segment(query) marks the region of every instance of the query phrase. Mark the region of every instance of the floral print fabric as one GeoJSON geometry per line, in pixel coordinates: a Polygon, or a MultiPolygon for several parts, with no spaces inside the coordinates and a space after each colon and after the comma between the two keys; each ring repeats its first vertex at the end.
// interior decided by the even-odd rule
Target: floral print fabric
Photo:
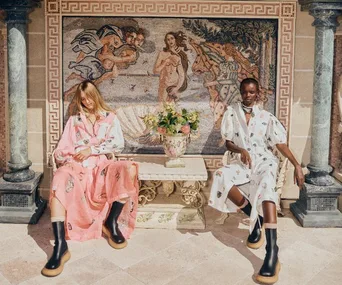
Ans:
{"type": "Polygon", "coordinates": [[[112,153],[119,153],[124,148],[124,140],[119,121],[113,112],[104,112],[97,121],[93,124],[82,114],[70,117],[66,125],[62,136],[54,153],[56,162],[62,166],[58,168],[54,175],[51,187],[50,200],[55,197],[59,200],[66,210],[66,219],[65,223],[67,236],[71,239],[80,241],[102,237],[102,225],[107,216],[110,204],[117,200],[128,198],[120,216],[120,228],[124,236],[128,238],[134,229],[138,200],[138,193],[139,189],[137,175],[132,177],[132,168],[139,167],[133,162],[108,160],[105,154],[112,153]],[[91,147],[92,155],[81,163],[74,161],[72,155],[87,147],[91,147]]]}
{"type": "Polygon", "coordinates": [[[209,205],[223,212],[235,212],[238,207],[228,199],[228,194],[233,185],[237,185],[243,194],[250,202],[252,206],[250,231],[252,230],[256,221],[258,214],[262,215],[262,208],[261,206],[263,201],[272,201],[277,204],[278,196],[276,192],[276,178],[279,161],[272,153],[272,149],[275,145],[287,142],[286,131],[277,118],[270,113],[264,110],[260,110],[258,106],[254,105],[251,117],[248,126],[240,102],[231,106],[229,106],[223,117],[221,128],[221,133],[223,138],[232,142],[238,146],[247,150],[251,156],[252,164],[250,169],[246,165],[241,162],[239,154],[237,159],[217,170],[215,173],[210,195],[209,205]]]}

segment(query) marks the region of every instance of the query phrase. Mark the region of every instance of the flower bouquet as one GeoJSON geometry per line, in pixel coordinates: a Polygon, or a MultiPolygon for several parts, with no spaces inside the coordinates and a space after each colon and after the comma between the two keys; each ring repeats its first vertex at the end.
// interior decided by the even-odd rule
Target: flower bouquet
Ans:
{"type": "Polygon", "coordinates": [[[179,157],[185,153],[187,144],[191,135],[197,134],[199,123],[199,113],[196,111],[189,111],[185,109],[178,110],[174,103],[165,103],[163,109],[156,114],[148,114],[143,117],[143,120],[147,128],[160,134],[162,138],[165,152],[170,159],[166,163],[166,167],[184,167],[185,163],[179,157]]]}

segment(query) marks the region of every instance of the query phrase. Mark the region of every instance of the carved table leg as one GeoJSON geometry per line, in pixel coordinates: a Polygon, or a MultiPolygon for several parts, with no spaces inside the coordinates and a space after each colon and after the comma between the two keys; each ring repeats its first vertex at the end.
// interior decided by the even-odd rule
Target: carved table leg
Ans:
{"type": "Polygon", "coordinates": [[[148,202],[149,202],[153,201],[156,197],[157,193],[157,188],[163,183],[160,181],[146,181],[140,180],[139,183],[139,193],[138,200],[139,204],[143,206],[144,205],[148,202]]]}
{"type": "Polygon", "coordinates": [[[176,181],[175,183],[179,188],[182,194],[182,199],[184,203],[194,208],[203,208],[205,202],[205,198],[202,191],[201,190],[205,187],[206,183],[207,182],[199,181],[190,181],[180,182],[176,181]]]}
{"type": "Polygon", "coordinates": [[[182,195],[182,199],[185,204],[197,209],[198,215],[202,220],[205,225],[204,209],[203,211],[205,202],[205,197],[202,191],[206,184],[206,182],[202,181],[187,181],[179,182],[175,181],[175,183],[179,188],[181,191],[182,195]]]}

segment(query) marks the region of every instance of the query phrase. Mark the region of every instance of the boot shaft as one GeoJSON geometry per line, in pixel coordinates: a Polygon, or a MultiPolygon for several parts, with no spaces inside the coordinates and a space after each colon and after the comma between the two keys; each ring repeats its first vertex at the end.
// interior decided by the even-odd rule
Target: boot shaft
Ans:
{"type": "Polygon", "coordinates": [[[265,229],[266,241],[266,250],[267,254],[270,253],[275,254],[277,255],[279,249],[277,245],[277,229],[275,228],[267,228],[265,229]]]}
{"type": "Polygon", "coordinates": [[[241,208],[240,207],[241,211],[242,211],[248,216],[250,216],[251,212],[251,208],[252,208],[250,203],[248,200],[248,203],[245,207],[241,208]]]}
{"type": "Polygon", "coordinates": [[[59,221],[57,222],[52,222],[53,233],[55,238],[55,243],[65,243],[65,229],[64,222],[59,221]]]}
{"type": "Polygon", "coordinates": [[[125,204],[116,201],[112,203],[112,206],[108,216],[107,220],[112,221],[117,221],[117,220],[120,215],[125,204]]]}

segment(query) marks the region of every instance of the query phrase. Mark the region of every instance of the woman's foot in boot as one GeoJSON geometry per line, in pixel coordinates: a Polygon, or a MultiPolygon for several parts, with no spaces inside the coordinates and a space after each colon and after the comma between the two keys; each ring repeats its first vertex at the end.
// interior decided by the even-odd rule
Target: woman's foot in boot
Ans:
{"type": "Polygon", "coordinates": [[[280,269],[280,263],[278,257],[278,253],[279,249],[277,245],[277,233],[276,224],[265,224],[265,231],[267,244],[266,245],[266,255],[262,266],[256,278],[258,282],[266,284],[272,284],[278,281],[278,277],[280,269]]]}
{"type": "Polygon", "coordinates": [[[263,225],[263,219],[260,215],[259,217],[259,221],[257,220],[256,222],[253,230],[249,235],[247,239],[247,247],[251,248],[252,249],[258,249],[262,246],[264,242],[263,225]]]}
{"type": "Polygon", "coordinates": [[[127,246],[127,242],[125,238],[122,234],[120,230],[117,222],[123,208],[125,204],[118,202],[113,202],[112,207],[106,221],[105,222],[103,226],[103,233],[107,236],[109,245],[114,248],[117,249],[121,249],[127,246]]]}
{"type": "Polygon", "coordinates": [[[63,271],[64,265],[70,258],[71,256],[65,239],[65,235],[64,222],[58,221],[60,222],[52,222],[52,226],[55,238],[55,243],[52,256],[51,257],[45,266],[41,271],[42,275],[49,277],[54,277],[58,275],[63,271]]]}
{"type": "MultiPolygon", "coordinates": [[[[259,221],[256,221],[253,231],[248,236],[246,244],[248,248],[256,249],[260,248],[264,242],[264,238],[262,228],[263,223],[263,219],[259,214],[259,221]]],[[[245,203],[242,205],[240,209],[248,216],[250,216],[252,207],[251,206],[250,202],[246,199],[245,198],[245,203]]]]}

